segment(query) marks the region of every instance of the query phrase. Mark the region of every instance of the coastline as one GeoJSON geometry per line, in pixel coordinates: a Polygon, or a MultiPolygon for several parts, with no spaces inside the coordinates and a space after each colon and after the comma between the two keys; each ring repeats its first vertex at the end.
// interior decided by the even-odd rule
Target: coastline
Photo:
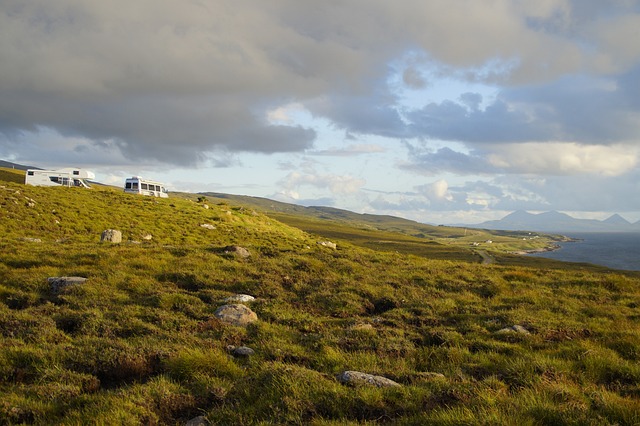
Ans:
{"type": "MultiPolygon", "coordinates": [[[[520,255],[524,255],[541,253],[557,251],[563,247],[557,243],[553,243],[545,247],[536,249],[515,251],[510,254],[520,255]]],[[[582,241],[582,239],[569,237],[563,235],[558,238],[554,238],[553,241],[562,242],[577,242],[582,241]]]]}
{"type": "Polygon", "coordinates": [[[549,252],[555,251],[560,249],[562,247],[558,244],[554,244],[543,248],[528,250],[523,250],[519,251],[511,252],[511,254],[520,255],[525,255],[538,253],[549,252]]]}

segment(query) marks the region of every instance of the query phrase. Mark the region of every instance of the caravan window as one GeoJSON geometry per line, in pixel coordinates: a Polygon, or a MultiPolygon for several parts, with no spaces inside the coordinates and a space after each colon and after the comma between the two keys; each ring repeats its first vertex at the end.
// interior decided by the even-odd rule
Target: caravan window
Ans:
{"type": "Polygon", "coordinates": [[[77,170],[74,170],[73,173],[73,175],[78,175],[81,173],[77,170]]]}
{"type": "Polygon", "coordinates": [[[138,182],[133,182],[132,185],[132,189],[137,190],[138,188],[138,182]]]}
{"type": "Polygon", "coordinates": [[[145,190],[149,188],[148,187],[146,183],[141,183],[141,189],[145,190]]]}
{"type": "Polygon", "coordinates": [[[125,185],[125,189],[131,189],[132,185],[131,182],[126,182],[125,185]]]}
{"type": "Polygon", "coordinates": [[[30,176],[34,176],[34,172],[33,171],[29,171],[26,173],[30,176]]]}

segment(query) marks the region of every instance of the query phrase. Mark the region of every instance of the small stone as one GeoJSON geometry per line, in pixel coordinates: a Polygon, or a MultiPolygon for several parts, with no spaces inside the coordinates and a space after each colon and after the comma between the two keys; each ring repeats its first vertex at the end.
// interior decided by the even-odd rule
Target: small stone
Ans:
{"type": "Polygon", "coordinates": [[[338,246],[334,243],[330,241],[320,241],[316,244],[333,249],[336,249],[337,247],[338,246]]]}
{"type": "Polygon", "coordinates": [[[439,373],[435,372],[419,372],[418,374],[417,372],[417,377],[424,379],[441,379],[446,378],[444,374],[439,373]]]}
{"type": "Polygon", "coordinates": [[[42,240],[38,238],[26,237],[22,239],[23,241],[28,242],[37,243],[41,243],[42,241],[42,240]]]}
{"type": "Polygon", "coordinates": [[[365,330],[373,330],[374,328],[372,324],[366,323],[359,323],[351,326],[351,329],[354,330],[360,330],[358,331],[365,330]]]}
{"type": "Polygon", "coordinates": [[[385,377],[354,371],[344,371],[338,376],[338,380],[343,383],[356,386],[365,385],[373,386],[381,388],[382,387],[397,387],[402,386],[398,383],[385,377]]]}
{"type": "Polygon", "coordinates": [[[203,208],[205,209],[209,209],[211,207],[207,204],[203,204],[203,208]]]}
{"type": "Polygon", "coordinates": [[[256,299],[253,296],[244,294],[235,294],[224,299],[223,301],[226,303],[245,303],[254,301],[256,299]]]}
{"type": "Polygon", "coordinates": [[[109,242],[114,243],[121,243],[122,241],[122,232],[118,230],[110,229],[106,229],[108,230],[103,231],[101,235],[101,241],[109,242]]]}
{"type": "Polygon", "coordinates": [[[214,316],[223,322],[233,325],[242,327],[258,320],[256,313],[246,306],[241,304],[228,304],[220,307],[214,312],[214,316]]]}
{"type": "Polygon", "coordinates": [[[50,277],[47,279],[51,287],[52,291],[57,292],[69,286],[74,285],[79,285],[85,283],[88,279],[84,277],[72,276],[67,276],[65,277],[50,277]]]}
{"type": "Polygon", "coordinates": [[[255,354],[255,352],[252,348],[245,346],[241,346],[239,347],[235,347],[231,352],[233,356],[241,358],[246,358],[251,356],[255,354]]]}
{"type": "Polygon", "coordinates": [[[205,416],[198,416],[188,421],[185,425],[186,426],[204,426],[209,424],[205,416]]]}
{"type": "Polygon", "coordinates": [[[216,228],[214,225],[210,224],[201,224],[200,226],[206,229],[213,230],[217,229],[216,228]]]}
{"type": "Polygon", "coordinates": [[[154,237],[150,234],[146,234],[142,236],[142,239],[148,241],[152,240],[153,238],[154,237]]]}
{"type": "Polygon", "coordinates": [[[233,246],[229,246],[225,247],[224,252],[226,253],[230,253],[235,254],[242,258],[246,258],[251,256],[250,252],[245,248],[240,246],[232,245],[233,246]]]}
{"type": "Polygon", "coordinates": [[[531,333],[523,327],[519,325],[512,325],[514,326],[504,328],[497,331],[496,333],[500,334],[511,333],[523,334],[527,335],[531,333]]]}

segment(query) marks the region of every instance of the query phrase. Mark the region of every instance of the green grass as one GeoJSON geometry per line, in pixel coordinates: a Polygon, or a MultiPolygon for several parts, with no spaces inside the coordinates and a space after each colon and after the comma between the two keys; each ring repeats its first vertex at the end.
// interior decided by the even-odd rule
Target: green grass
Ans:
{"type": "Polygon", "coordinates": [[[256,209],[226,201],[218,202],[180,198],[158,199],[129,195],[112,188],[38,188],[5,181],[0,183],[0,424],[179,424],[203,414],[214,424],[442,424],[608,424],[631,425],[640,423],[640,281],[639,274],[496,253],[495,264],[483,265],[470,249],[440,243],[442,235],[421,236],[332,222],[289,214],[287,225],[256,209]],[[244,328],[225,325],[212,315],[225,297],[245,292],[258,298],[250,305],[260,320],[244,328]],[[398,388],[351,387],[338,382],[336,376],[347,369],[385,376],[403,385],[398,388]],[[52,293],[47,276],[86,276],[87,283],[52,293]],[[100,243],[100,232],[111,228],[123,231],[122,244],[100,243]],[[228,345],[253,347],[256,354],[247,359],[232,357],[228,345]],[[252,254],[246,260],[224,250],[233,243],[247,248],[252,254]],[[516,323],[528,328],[530,335],[494,333],[516,323]],[[336,251],[316,244],[325,238],[338,243],[336,251]]]}

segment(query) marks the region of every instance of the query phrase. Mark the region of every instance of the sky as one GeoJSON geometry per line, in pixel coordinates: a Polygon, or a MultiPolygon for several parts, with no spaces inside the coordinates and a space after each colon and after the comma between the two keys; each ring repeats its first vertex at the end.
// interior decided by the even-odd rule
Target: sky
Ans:
{"type": "Polygon", "coordinates": [[[0,0],[0,159],[43,168],[82,167],[95,172],[98,180],[120,186],[128,176],[139,175],[164,182],[170,190],[196,192],[210,191],[264,197],[297,204],[330,206],[362,213],[389,214],[432,224],[472,224],[502,217],[515,210],[567,212],[575,217],[603,219],[616,212],[632,222],[640,219],[640,0],[313,0],[0,0]]]}

